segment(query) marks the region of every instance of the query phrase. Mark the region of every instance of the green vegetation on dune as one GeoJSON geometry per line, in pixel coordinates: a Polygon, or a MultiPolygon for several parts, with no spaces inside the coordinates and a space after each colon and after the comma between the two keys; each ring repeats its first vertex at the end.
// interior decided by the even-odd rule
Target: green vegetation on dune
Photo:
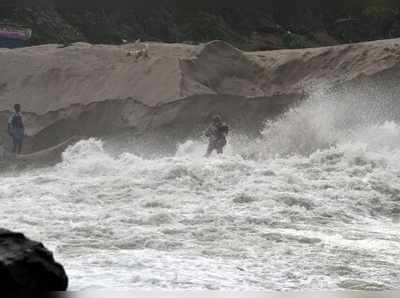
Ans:
{"type": "Polygon", "coordinates": [[[53,43],[67,43],[81,41],[96,43],[117,44],[138,39],[152,41],[198,43],[218,39],[227,41],[240,48],[247,50],[261,50],[287,48],[300,48],[400,37],[400,13],[398,1],[390,0],[341,0],[331,1],[321,6],[321,1],[289,1],[272,1],[266,1],[263,8],[256,6],[230,8],[212,7],[192,7],[173,5],[169,2],[161,2],[148,8],[78,9],[66,9],[55,6],[43,8],[0,8],[0,22],[13,23],[31,27],[33,31],[32,44],[53,43]]]}

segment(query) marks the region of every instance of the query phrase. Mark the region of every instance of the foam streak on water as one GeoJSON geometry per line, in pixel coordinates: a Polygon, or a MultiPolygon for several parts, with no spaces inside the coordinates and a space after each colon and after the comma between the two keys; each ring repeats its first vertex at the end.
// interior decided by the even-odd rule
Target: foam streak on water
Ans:
{"type": "Polygon", "coordinates": [[[104,287],[126,289],[251,289],[255,290],[320,289],[336,289],[340,287],[379,288],[400,288],[400,157],[400,127],[394,122],[377,122],[365,127],[338,128],[337,117],[327,117],[323,120],[308,120],[309,108],[304,107],[290,112],[277,122],[268,124],[261,138],[242,145],[243,137],[233,137],[225,156],[202,159],[206,144],[201,141],[190,141],[181,145],[175,157],[147,160],[128,153],[114,156],[104,150],[102,141],[93,139],[79,142],[64,153],[63,162],[53,167],[21,173],[2,173],[0,188],[1,211],[0,226],[26,233],[29,237],[43,242],[54,251],[57,259],[64,264],[70,277],[72,290],[104,287]],[[304,121],[292,122],[300,117],[304,121]]]}

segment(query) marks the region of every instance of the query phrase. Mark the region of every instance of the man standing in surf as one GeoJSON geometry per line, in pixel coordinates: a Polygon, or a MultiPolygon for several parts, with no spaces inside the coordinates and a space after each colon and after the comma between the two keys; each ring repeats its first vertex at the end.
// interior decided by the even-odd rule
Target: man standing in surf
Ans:
{"type": "Polygon", "coordinates": [[[15,104],[14,107],[15,112],[12,113],[9,118],[8,123],[8,134],[12,137],[13,141],[13,153],[17,154],[21,154],[24,136],[25,134],[25,130],[23,122],[23,117],[21,111],[21,107],[19,104],[15,104]]]}
{"type": "Polygon", "coordinates": [[[226,137],[229,131],[229,127],[224,123],[223,124],[222,119],[220,115],[217,115],[213,117],[213,121],[209,128],[208,129],[205,134],[209,139],[209,143],[207,151],[205,155],[205,157],[209,157],[212,153],[215,149],[219,155],[223,153],[223,149],[225,146],[227,142],[226,137]]]}

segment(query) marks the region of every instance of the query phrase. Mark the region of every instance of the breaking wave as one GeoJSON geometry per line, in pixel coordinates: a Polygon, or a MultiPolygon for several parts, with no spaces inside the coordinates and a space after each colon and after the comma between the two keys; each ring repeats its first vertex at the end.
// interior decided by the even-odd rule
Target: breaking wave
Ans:
{"type": "Polygon", "coordinates": [[[128,288],[268,290],[357,288],[362,289],[400,289],[397,260],[400,256],[399,220],[400,216],[400,126],[384,109],[348,101],[334,101],[325,96],[316,97],[289,111],[277,120],[267,123],[259,138],[254,140],[239,134],[232,135],[224,156],[202,157],[206,149],[206,140],[190,140],[180,145],[175,156],[150,159],[141,158],[131,153],[115,154],[106,150],[103,141],[94,139],[79,142],[65,150],[62,163],[50,168],[33,170],[20,174],[4,174],[0,188],[3,215],[0,219],[1,226],[25,232],[30,237],[43,241],[53,249],[57,258],[64,264],[71,279],[71,289],[113,287],[128,288]]]}
{"type": "Polygon", "coordinates": [[[348,98],[341,100],[322,93],[316,93],[309,100],[297,107],[293,108],[276,120],[268,120],[261,133],[261,137],[253,141],[248,140],[240,141],[235,145],[236,151],[245,156],[260,159],[264,159],[297,155],[308,156],[317,151],[351,144],[365,146],[367,150],[377,151],[382,150],[396,150],[400,144],[400,133],[399,126],[393,114],[392,106],[376,99],[369,99],[361,100],[354,98],[348,98]]]}

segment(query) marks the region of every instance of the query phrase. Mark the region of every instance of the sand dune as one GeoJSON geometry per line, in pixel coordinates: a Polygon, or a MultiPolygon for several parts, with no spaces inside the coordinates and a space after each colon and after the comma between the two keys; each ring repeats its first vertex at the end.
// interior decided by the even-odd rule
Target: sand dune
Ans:
{"type": "Polygon", "coordinates": [[[13,104],[17,102],[21,103],[25,111],[28,135],[32,137],[31,149],[40,149],[56,144],[77,133],[90,135],[121,128],[133,128],[141,131],[184,123],[192,128],[208,119],[212,113],[223,111],[227,118],[241,118],[249,123],[254,119],[262,119],[281,113],[287,106],[301,98],[311,90],[328,85],[332,87],[369,78],[374,78],[383,74],[400,75],[400,39],[389,40],[323,48],[258,52],[243,52],[221,41],[216,41],[197,46],[178,44],[148,43],[138,43],[120,46],[98,45],[79,43],[63,48],[56,45],[46,45],[12,50],[0,49],[0,121],[4,122],[13,104]]]}

